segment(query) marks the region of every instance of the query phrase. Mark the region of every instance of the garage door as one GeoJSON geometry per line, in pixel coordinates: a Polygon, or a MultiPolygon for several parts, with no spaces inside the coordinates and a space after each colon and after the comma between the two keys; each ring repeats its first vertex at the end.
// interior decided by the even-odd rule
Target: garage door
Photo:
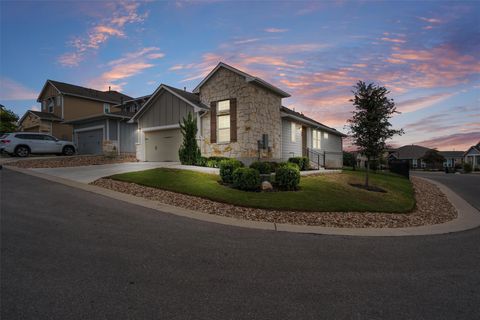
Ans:
{"type": "Polygon", "coordinates": [[[103,133],[103,129],[95,129],[97,130],[86,131],[77,133],[77,145],[79,154],[102,154],[103,133]]]}
{"type": "Polygon", "coordinates": [[[170,130],[166,130],[149,132],[145,132],[145,141],[146,161],[179,161],[178,151],[181,145],[183,140],[182,135],[179,129],[174,129],[170,130]]]}

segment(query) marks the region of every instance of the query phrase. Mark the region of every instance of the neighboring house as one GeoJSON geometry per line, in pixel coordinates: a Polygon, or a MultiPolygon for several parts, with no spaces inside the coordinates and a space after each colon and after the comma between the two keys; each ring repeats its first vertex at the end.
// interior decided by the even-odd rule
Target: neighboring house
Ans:
{"type": "Polygon", "coordinates": [[[443,163],[443,167],[447,167],[452,168],[450,167],[455,167],[455,165],[459,165],[463,164],[464,155],[465,151],[439,151],[439,154],[443,156],[446,159],[443,163]]]}
{"type": "Polygon", "coordinates": [[[396,149],[390,150],[388,158],[389,161],[396,160],[404,160],[409,162],[410,168],[414,169],[419,168],[426,168],[427,165],[422,159],[426,152],[431,149],[421,146],[415,145],[407,145],[396,149]]]}
{"type": "Polygon", "coordinates": [[[136,144],[138,141],[136,124],[128,122],[148,99],[151,96],[146,96],[133,99],[129,99],[105,109],[103,113],[80,118],[64,122],[73,126],[74,140],[77,146],[79,154],[100,154],[106,152],[115,152],[123,154],[135,154],[136,150],[136,144]]]}
{"type": "Polygon", "coordinates": [[[56,81],[52,80],[47,80],[42,89],[38,97],[37,101],[41,103],[41,112],[29,111],[23,116],[19,122],[19,130],[35,132],[43,132],[48,133],[60,139],[73,140],[73,126],[64,122],[86,117],[102,114],[112,106],[121,103],[122,100],[130,100],[132,98],[116,91],[101,91],[56,81]]]}
{"type": "Polygon", "coordinates": [[[137,156],[140,161],[178,161],[178,150],[182,142],[182,136],[178,124],[190,111],[197,118],[198,130],[197,138],[203,156],[222,156],[236,158],[248,164],[258,159],[274,161],[285,160],[292,156],[312,155],[325,157],[322,166],[335,167],[342,167],[342,140],[343,134],[299,113],[282,106],[282,99],[291,95],[266,82],[223,63],[219,63],[200,83],[192,93],[162,84],[152,95],[131,121],[138,123],[139,141],[137,148],[137,156]]]}
{"type": "Polygon", "coordinates": [[[469,163],[471,164],[473,169],[480,169],[480,142],[476,144],[478,145],[471,146],[464,154],[464,159],[465,163],[469,163]]]}

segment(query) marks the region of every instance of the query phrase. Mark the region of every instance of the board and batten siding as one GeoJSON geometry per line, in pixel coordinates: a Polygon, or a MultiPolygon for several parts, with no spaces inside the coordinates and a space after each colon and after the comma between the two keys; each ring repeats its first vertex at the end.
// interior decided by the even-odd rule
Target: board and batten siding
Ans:
{"type": "Polygon", "coordinates": [[[137,135],[138,131],[137,130],[137,124],[130,124],[122,121],[121,123],[120,121],[120,149],[121,153],[135,153],[136,151],[136,144],[138,140],[137,135]]]}
{"type": "Polygon", "coordinates": [[[141,116],[138,120],[139,128],[146,128],[170,125],[178,125],[189,112],[194,113],[193,107],[177,97],[173,95],[168,91],[164,91],[161,95],[157,96],[151,103],[150,107],[141,116]]]}
{"type": "Polygon", "coordinates": [[[302,156],[302,133],[300,124],[296,124],[295,142],[292,142],[291,135],[292,123],[292,121],[286,119],[282,119],[282,160],[285,161],[289,159],[287,158],[293,157],[302,156]]]}

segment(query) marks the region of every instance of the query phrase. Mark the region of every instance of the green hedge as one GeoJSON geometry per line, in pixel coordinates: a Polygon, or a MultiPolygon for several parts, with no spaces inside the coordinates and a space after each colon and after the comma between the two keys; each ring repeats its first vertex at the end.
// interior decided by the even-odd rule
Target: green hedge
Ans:
{"type": "Polygon", "coordinates": [[[299,167],[297,164],[289,162],[290,163],[284,163],[277,167],[275,174],[275,182],[280,189],[287,190],[297,190],[300,182],[300,172],[299,167]]]}
{"type": "Polygon", "coordinates": [[[288,162],[291,163],[297,164],[300,170],[303,171],[308,170],[310,167],[310,162],[308,157],[293,157],[288,159],[288,162]]]}
{"type": "Polygon", "coordinates": [[[468,173],[472,172],[472,165],[469,163],[464,163],[463,165],[463,169],[465,173],[468,173]]]}
{"type": "Polygon", "coordinates": [[[234,159],[225,159],[227,160],[222,160],[219,165],[220,169],[220,175],[222,182],[229,184],[233,183],[233,172],[238,168],[243,167],[243,163],[238,160],[234,159]]]}
{"type": "Polygon", "coordinates": [[[252,168],[247,168],[241,167],[233,170],[233,186],[238,189],[248,191],[258,190],[260,183],[260,175],[258,171],[252,168]]]}
{"type": "Polygon", "coordinates": [[[250,168],[257,170],[260,174],[268,174],[272,172],[271,170],[271,166],[269,162],[257,161],[255,162],[253,162],[250,166],[250,168]]]}

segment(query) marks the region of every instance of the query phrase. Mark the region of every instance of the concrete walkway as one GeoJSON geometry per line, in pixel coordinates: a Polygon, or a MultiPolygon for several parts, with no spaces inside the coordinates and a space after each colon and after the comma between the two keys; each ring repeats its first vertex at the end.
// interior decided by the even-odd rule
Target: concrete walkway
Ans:
{"type": "MultiPolygon", "coordinates": [[[[458,211],[458,217],[451,221],[442,224],[403,228],[339,228],[283,224],[243,220],[200,212],[177,207],[119,192],[52,175],[47,174],[34,170],[9,167],[9,169],[91,192],[129,203],[188,218],[227,225],[255,229],[269,230],[300,233],[335,235],[362,236],[409,236],[443,234],[468,230],[479,227],[480,225],[480,212],[448,188],[437,182],[426,179],[430,182],[436,184],[446,195],[449,200],[458,211]]],[[[153,165],[156,163],[149,163],[153,165]]]]}

